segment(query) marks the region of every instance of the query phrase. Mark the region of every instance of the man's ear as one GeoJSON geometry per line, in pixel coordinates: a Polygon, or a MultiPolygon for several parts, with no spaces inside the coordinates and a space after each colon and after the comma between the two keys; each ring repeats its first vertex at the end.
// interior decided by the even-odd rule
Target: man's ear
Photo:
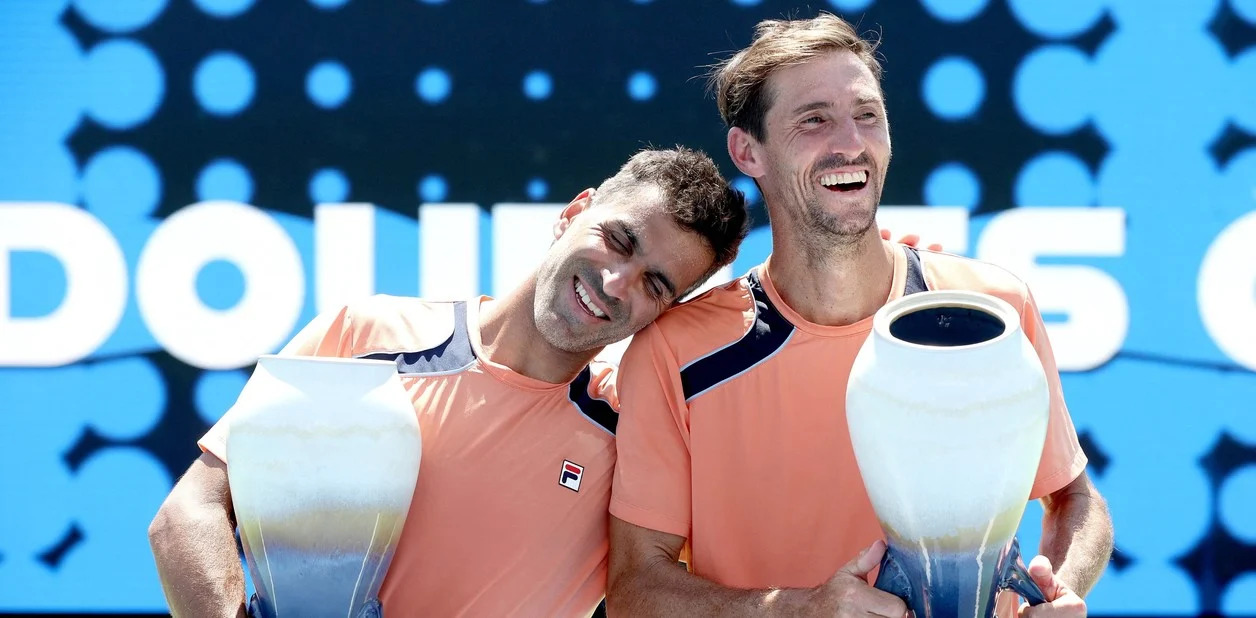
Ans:
{"type": "Polygon", "coordinates": [[[731,159],[738,169],[752,178],[761,177],[764,173],[764,167],[760,151],[762,147],[757,139],[745,130],[738,127],[734,127],[728,130],[727,139],[727,147],[731,159]]]}
{"type": "Polygon", "coordinates": [[[560,213],[558,218],[553,227],[554,239],[560,238],[569,226],[576,216],[588,209],[592,204],[593,197],[597,191],[592,188],[588,188],[576,196],[560,213]]]}

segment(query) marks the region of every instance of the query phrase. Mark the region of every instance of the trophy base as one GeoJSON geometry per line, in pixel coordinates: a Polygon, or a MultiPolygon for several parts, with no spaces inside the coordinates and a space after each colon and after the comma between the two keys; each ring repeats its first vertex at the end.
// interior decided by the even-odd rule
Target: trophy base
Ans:
{"type": "Polygon", "coordinates": [[[963,615],[989,618],[993,616],[997,592],[1005,589],[1020,594],[1031,606],[1046,602],[1042,592],[1029,576],[1021,562],[1018,542],[1013,538],[1002,546],[987,549],[984,553],[951,551],[914,551],[916,547],[905,547],[891,540],[881,563],[875,587],[903,599],[917,617],[946,618],[963,615]],[[973,565],[988,565],[987,571],[973,565]]]}
{"type": "MultiPolygon", "coordinates": [[[[248,614],[249,618],[278,618],[277,614],[264,607],[258,596],[254,593],[250,599],[248,606],[248,614]]],[[[382,603],[376,599],[367,602],[353,618],[383,618],[383,614],[382,603]]]]}
{"type": "Polygon", "coordinates": [[[390,551],[362,553],[296,549],[274,540],[264,547],[265,555],[259,556],[244,548],[254,587],[257,610],[256,618],[354,618],[379,615],[363,612],[369,600],[376,599],[391,556],[390,551]]]}

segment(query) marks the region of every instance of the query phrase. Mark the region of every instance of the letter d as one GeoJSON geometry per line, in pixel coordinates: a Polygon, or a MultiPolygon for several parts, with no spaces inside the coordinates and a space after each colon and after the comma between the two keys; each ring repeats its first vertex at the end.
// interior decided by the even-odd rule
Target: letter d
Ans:
{"type": "Polygon", "coordinates": [[[68,204],[45,202],[12,202],[0,204],[0,366],[55,366],[73,363],[95,351],[115,330],[125,310],[128,281],[124,255],[108,228],[87,211],[68,204]],[[66,291],[61,303],[52,313],[42,317],[14,318],[11,314],[11,275],[9,256],[14,251],[33,251],[50,255],[62,263],[66,276],[66,291]]]}

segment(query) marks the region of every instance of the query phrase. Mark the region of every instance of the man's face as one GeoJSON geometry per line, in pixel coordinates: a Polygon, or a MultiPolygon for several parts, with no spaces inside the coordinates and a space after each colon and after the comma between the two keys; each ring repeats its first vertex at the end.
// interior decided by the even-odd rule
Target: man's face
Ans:
{"type": "Polygon", "coordinates": [[[891,146],[885,108],[879,84],[868,67],[849,51],[833,51],[805,63],[776,70],[768,80],[767,91],[772,100],[764,121],[765,137],[758,150],[762,155],[762,176],[758,178],[770,205],[780,204],[770,212],[775,220],[781,214],[806,238],[818,233],[838,242],[860,237],[873,226],[891,154],[891,146]]]}
{"type": "Polygon", "coordinates": [[[627,338],[653,321],[686,290],[693,286],[714,262],[714,254],[703,236],[680,227],[661,205],[662,193],[657,187],[649,186],[620,195],[599,194],[597,205],[591,205],[587,196],[569,204],[555,229],[557,239],[538,271],[534,309],[535,322],[543,337],[555,347],[568,352],[590,351],[627,338]]]}

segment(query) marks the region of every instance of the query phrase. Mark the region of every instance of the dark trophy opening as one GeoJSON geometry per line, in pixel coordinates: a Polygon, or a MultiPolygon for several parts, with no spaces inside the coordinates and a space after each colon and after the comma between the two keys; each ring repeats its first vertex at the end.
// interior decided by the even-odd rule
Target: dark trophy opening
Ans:
{"type": "Polygon", "coordinates": [[[944,347],[965,346],[992,340],[1006,331],[1006,324],[997,316],[981,309],[969,306],[943,305],[923,308],[902,315],[893,320],[889,327],[890,334],[897,339],[914,344],[944,347]]]}

